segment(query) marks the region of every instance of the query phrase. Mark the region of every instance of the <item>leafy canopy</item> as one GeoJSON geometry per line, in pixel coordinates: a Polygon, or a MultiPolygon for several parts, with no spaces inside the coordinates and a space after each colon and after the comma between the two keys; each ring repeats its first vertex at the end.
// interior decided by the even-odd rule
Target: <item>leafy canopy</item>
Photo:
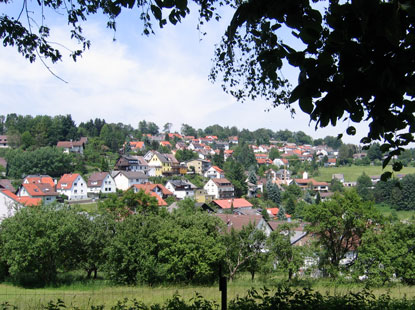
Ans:
{"type": "MultiPolygon", "coordinates": [[[[199,10],[200,23],[219,18],[218,7],[226,5],[236,10],[222,41],[215,51],[215,65],[211,74],[211,80],[222,79],[224,89],[240,100],[262,97],[270,100],[274,106],[284,105],[293,111],[293,104],[298,101],[300,107],[319,128],[342,121],[358,123],[364,120],[369,120],[369,133],[361,142],[368,145],[374,140],[383,141],[381,151],[387,153],[384,165],[395,155],[399,155],[405,145],[414,142],[415,106],[413,100],[415,85],[414,43],[415,5],[408,0],[361,0],[349,1],[327,0],[287,0],[279,1],[257,0],[192,0],[199,10]],[[298,69],[298,84],[293,90],[280,71],[288,65],[298,69]]],[[[62,58],[60,51],[48,39],[50,30],[45,16],[49,11],[64,12],[71,29],[70,36],[81,43],[81,48],[71,53],[74,60],[91,44],[82,34],[82,24],[90,14],[101,12],[108,17],[107,27],[116,30],[115,21],[123,9],[135,9],[144,25],[144,34],[152,33],[154,21],[161,27],[168,23],[175,24],[190,13],[190,0],[119,0],[115,1],[79,0],[68,3],[58,0],[40,0],[36,2],[23,2],[19,16],[0,15],[0,36],[4,46],[16,46],[19,52],[32,62],[39,56],[51,59],[54,63],[62,58]],[[40,16],[38,21],[33,21],[38,16],[31,12],[37,12],[40,16]]],[[[350,135],[356,135],[356,128],[350,125],[346,132],[350,135]]],[[[402,165],[396,164],[393,169],[398,171],[402,165]]],[[[12,5],[8,0],[0,1],[12,5]]]]}

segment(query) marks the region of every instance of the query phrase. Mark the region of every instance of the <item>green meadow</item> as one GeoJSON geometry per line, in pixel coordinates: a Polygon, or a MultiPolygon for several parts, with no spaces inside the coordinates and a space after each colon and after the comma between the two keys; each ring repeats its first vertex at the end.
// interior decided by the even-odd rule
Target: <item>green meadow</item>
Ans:
{"type": "MultiPolygon", "coordinates": [[[[388,171],[392,171],[392,166],[387,166],[384,171],[381,166],[359,166],[353,165],[351,166],[331,167],[323,168],[319,168],[319,175],[314,177],[317,181],[321,181],[330,182],[333,174],[343,174],[346,182],[355,182],[360,175],[364,172],[369,176],[380,176],[384,172],[388,171]]],[[[415,167],[404,167],[402,170],[394,174],[411,174],[415,173],[415,167]]]]}

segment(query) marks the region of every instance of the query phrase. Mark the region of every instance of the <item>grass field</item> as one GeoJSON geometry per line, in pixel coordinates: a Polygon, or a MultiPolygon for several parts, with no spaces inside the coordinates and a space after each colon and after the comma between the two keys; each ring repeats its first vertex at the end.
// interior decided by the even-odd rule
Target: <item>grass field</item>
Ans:
{"type": "MultiPolygon", "coordinates": [[[[370,176],[382,175],[381,174],[386,171],[392,171],[391,165],[387,167],[383,171],[381,166],[359,166],[351,165],[353,166],[331,167],[323,168],[319,168],[319,175],[313,178],[319,181],[323,181],[330,182],[333,174],[343,174],[346,182],[351,182],[356,181],[359,176],[364,172],[370,176]]],[[[410,174],[415,173],[415,167],[404,167],[398,174],[410,174]]]]}
{"type": "MultiPolygon", "coordinates": [[[[161,286],[153,287],[141,286],[137,287],[117,286],[111,286],[103,280],[69,286],[63,286],[55,288],[27,289],[7,284],[0,284],[0,304],[6,301],[11,304],[16,306],[20,309],[26,309],[30,310],[39,309],[49,301],[60,299],[64,301],[67,306],[75,306],[81,309],[90,308],[91,305],[105,305],[107,310],[116,304],[116,302],[125,298],[140,300],[147,304],[162,303],[176,294],[178,294],[187,300],[195,296],[196,292],[200,293],[206,299],[215,301],[220,305],[220,292],[217,285],[209,286],[161,286]]],[[[309,282],[298,283],[297,287],[310,286],[315,290],[323,294],[338,295],[343,295],[351,291],[357,292],[363,289],[363,285],[351,284],[341,284],[330,281],[315,281],[309,282]]],[[[263,282],[258,280],[251,282],[247,276],[234,282],[228,283],[228,301],[238,296],[245,296],[248,290],[252,287],[259,289],[265,286],[271,289],[276,285],[269,281],[263,282]]],[[[379,288],[373,290],[374,295],[387,294],[394,298],[415,298],[415,287],[404,286],[396,284],[390,287],[379,288]]]]}

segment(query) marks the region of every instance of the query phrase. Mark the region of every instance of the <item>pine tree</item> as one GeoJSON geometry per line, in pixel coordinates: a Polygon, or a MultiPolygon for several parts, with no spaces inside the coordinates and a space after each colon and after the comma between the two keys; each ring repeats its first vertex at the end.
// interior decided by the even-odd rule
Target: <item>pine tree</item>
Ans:
{"type": "Polygon", "coordinates": [[[255,185],[257,184],[257,177],[254,170],[251,170],[249,173],[248,182],[255,185]]]}
{"type": "Polygon", "coordinates": [[[286,221],[286,212],[284,207],[282,206],[280,206],[277,215],[278,220],[284,221],[285,219],[286,221]]]}

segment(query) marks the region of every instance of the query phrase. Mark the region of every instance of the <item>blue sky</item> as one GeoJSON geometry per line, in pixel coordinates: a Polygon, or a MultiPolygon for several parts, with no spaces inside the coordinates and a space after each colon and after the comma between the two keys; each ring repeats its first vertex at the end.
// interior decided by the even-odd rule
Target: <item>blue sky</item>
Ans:
{"type": "MultiPolygon", "coordinates": [[[[106,20],[100,16],[93,16],[83,25],[84,33],[92,42],[91,48],[75,63],[68,58],[57,64],[52,65],[50,69],[69,83],[64,83],[50,74],[39,60],[32,65],[18,54],[14,48],[0,48],[0,86],[1,114],[15,113],[36,115],[45,114],[50,115],[71,114],[76,123],[96,118],[102,118],[109,122],[121,122],[137,127],[139,121],[144,120],[155,122],[161,129],[165,123],[171,122],[174,130],[180,130],[181,124],[185,123],[197,128],[203,128],[215,124],[251,129],[266,128],[277,130],[303,131],[315,138],[344,133],[349,124],[341,122],[338,127],[314,130],[314,124],[309,124],[309,119],[297,106],[295,119],[291,118],[289,111],[282,107],[265,112],[271,105],[261,99],[254,102],[239,103],[232,97],[224,93],[219,83],[212,84],[207,78],[212,65],[214,46],[220,39],[232,15],[230,11],[224,13],[221,22],[213,21],[203,26],[208,35],[204,36],[197,30],[197,13],[194,9],[189,18],[175,26],[169,25],[161,30],[155,25],[156,34],[148,37],[142,35],[142,25],[136,16],[137,12],[123,13],[118,20],[117,31],[113,42],[114,33],[106,28],[106,20]]],[[[77,43],[70,40],[66,22],[57,15],[48,15],[46,23],[52,30],[52,40],[74,48],[77,43]]],[[[365,125],[359,125],[357,137],[344,137],[344,142],[357,143],[367,130],[365,125]]],[[[289,70],[283,73],[294,85],[296,80],[295,71],[289,70]]],[[[4,13],[4,3],[0,8],[4,13]]]]}

